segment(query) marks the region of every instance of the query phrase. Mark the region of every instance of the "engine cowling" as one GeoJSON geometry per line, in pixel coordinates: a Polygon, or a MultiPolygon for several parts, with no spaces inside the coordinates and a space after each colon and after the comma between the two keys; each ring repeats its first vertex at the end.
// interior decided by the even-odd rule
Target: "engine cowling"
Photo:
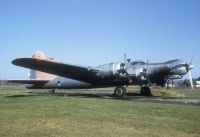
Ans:
{"type": "Polygon", "coordinates": [[[134,77],[139,78],[148,76],[147,75],[147,73],[145,69],[146,68],[140,67],[133,68],[131,67],[127,69],[127,73],[131,76],[129,77],[134,77]]]}
{"type": "Polygon", "coordinates": [[[142,81],[146,81],[147,79],[147,71],[143,68],[140,68],[136,69],[135,73],[138,80],[142,82],[142,81]]]}
{"type": "Polygon", "coordinates": [[[124,70],[124,66],[123,63],[110,63],[108,64],[102,65],[98,67],[100,70],[100,74],[101,76],[106,77],[116,75],[114,76],[119,75],[120,75],[121,71],[124,70]]]}
{"type": "Polygon", "coordinates": [[[170,75],[165,78],[167,79],[182,79],[183,77],[184,76],[176,75],[170,75]]]}
{"type": "Polygon", "coordinates": [[[184,75],[188,72],[186,67],[184,65],[183,67],[179,67],[175,69],[171,70],[171,73],[174,75],[184,75]]]}

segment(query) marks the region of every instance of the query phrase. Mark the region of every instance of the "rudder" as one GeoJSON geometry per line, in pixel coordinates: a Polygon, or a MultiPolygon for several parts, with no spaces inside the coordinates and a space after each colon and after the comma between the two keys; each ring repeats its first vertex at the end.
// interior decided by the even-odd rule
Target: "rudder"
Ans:
{"type": "MultiPolygon", "coordinates": [[[[50,74],[35,70],[30,70],[30,79],[43,80],[50,80],[56,77],[55,76],[55,75],[50,74]]],[[[45,54],[41,51],[36,51],[36,53],[34,53],[32,57],[38,59],[46,59],[46,58],[45,54]]]]}

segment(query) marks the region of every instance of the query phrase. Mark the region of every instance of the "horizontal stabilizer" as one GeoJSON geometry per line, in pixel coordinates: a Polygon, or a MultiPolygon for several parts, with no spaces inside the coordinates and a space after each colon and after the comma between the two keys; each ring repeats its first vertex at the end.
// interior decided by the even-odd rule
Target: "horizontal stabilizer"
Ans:
{"type": "Polygon", "coordinates": [[[9,83],[13,83],[26,84],[47,84],[45,83],[49,82],[49,80],[8,80],[5,82],[9,83]]]}

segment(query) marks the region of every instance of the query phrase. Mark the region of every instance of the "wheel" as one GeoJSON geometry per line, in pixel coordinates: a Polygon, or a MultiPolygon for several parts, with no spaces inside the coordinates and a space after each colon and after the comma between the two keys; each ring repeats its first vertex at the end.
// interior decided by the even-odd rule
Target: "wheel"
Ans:
{"type": "Polygon", "coordinates": [[[115,89],[114,95],[119,98],[123,98],[127,93],[127,91],[125,87],[121,86],[117,87],[115,89]]]}
{"type": "Polygon", "coordinates": [[[151,96],[151,89],[149,87],[145,86],[146,87],[142,87],[140,91],[140,94],[144,96],[151,96]]]}
{"type": "Polygon", "coordinates": [[[54,94],[55,93],[55,89],[52,89],[48,91],[50,94],[54,94]]]}

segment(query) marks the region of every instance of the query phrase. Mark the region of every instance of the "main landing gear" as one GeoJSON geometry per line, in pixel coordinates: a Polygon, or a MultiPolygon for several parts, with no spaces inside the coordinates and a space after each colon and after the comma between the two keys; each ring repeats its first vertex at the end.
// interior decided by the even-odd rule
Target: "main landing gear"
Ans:
{"type": "Polygon", "coordinates": [[[127,93],[127,91],[126,87],[122,86],[118,86],[115,88],[114,95],[119,98],[123,98],[127,93]]]}
{"type": "MultiPolygon", "coordinates": [[[[115,96],[118,98],[122,98],[127,95],[127,91],[126,86],[118,86],[115,88],[114,95],[115,96]]],[[[141,86],[140,95],[145,96],[151,96],[152,94],[151,95],[151,91],[150,87],[146,86],[141,86]]]]}
{"type": "Polygon", "coordinates": [[[151,96],[151,91],[150,87],[146,86],[143,87],[141,86],[140,94],[143,96],[151,96]]]}
{"type": "Polygon", "coordinates": [[[50,89],[48,92],[48,93],[53,94],[55,94],[55,89],[50,89]]]}

